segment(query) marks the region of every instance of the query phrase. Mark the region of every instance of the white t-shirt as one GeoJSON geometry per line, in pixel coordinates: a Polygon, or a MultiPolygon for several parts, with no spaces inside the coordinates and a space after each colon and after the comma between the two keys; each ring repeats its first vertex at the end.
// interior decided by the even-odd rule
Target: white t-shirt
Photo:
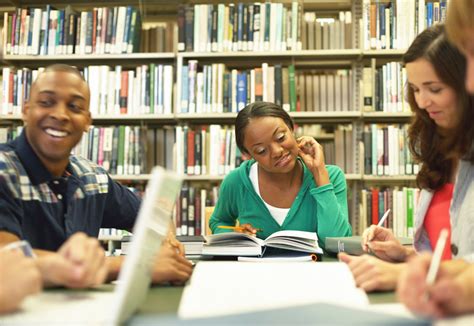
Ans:
{"type": "Polygon", "coordinates": [[[249,177],[256,193],[257,193],[264,203],[269,211],[271,215],[280,226],[282,225],[290,209],[288,208],[280,208],[272,206],[267,203],[263,199],[260,194],[259,188],[258,177],[258,163],[256,162],[251,166],[250,170],[249,177]]]}

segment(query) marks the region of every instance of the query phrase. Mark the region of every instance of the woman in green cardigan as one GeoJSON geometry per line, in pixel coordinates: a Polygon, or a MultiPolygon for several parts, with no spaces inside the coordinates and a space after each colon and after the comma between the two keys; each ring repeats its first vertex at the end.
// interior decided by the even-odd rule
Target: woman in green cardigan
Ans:
{"type": "Polygon", "coordinates": [[[234,226],[238,220],[243,232],[264,239],[273,233],[282,230],[295,230],[316,232],[319,238],[319,245],[324,247],[325,237],[344,236],[351,236],[351,227],[348,221],[347,192],[344,174],[339,167],[325,164],[322,146],[311,137],[305,136],[295,139],[293,122],[287,112],[273,103],[255,102],[247,106],[238,114],[235,124],[236,142],[241,152],[252,158],[227,175],[221,184],[219,198],[209,223],[213,233],[229,232],[220,226],[234,226]]]}

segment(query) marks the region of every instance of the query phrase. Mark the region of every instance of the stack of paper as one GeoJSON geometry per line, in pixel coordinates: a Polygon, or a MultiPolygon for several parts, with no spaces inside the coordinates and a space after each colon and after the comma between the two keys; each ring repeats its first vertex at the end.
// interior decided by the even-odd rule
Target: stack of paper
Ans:
{"type": "Polygon", "coordinates": [[[241,313],[321,302],[347,304],[354,306],[364,306],[368,304],[368,297],[364,292],[356,288],[353,277],[346,264],[337,262],[331,263],[285,263],[259,264],[240,262],[199,262],[195,268],[189,284],[185,287],[178,313],[180,318],[201,318],[241,313]]]}

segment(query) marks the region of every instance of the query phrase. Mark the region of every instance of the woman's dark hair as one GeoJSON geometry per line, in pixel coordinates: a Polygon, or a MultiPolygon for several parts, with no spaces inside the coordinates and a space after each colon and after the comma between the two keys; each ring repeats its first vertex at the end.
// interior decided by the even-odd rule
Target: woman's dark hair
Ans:
{"type": "Polygon", "coordinates": [[[235,132],[236,142],[238,147],[242,153],[249,154],[244,145],[244,140],[245,130],[249,123],[251,119],[255,118],[268,117],[274,117],[282,119],[287,126],[288,126],[290,130],[294,131],[294,125],[292,120],[288,113],[279,106],[273,103],[267,102],[255,102],[248,105],[238,113],[235,122],[235,132]]]}
{"type": "Polygon", "coordinates": [[[453,170],[453,157],[461,157],[474,163],[474,152],[471,147],[473,142],[474,128],[474,97],[469,95],[466,90],[464,84],[466,73],[466,61],[462,54],[449,42],[442,24],[437,24],[425,30],[417,36],[403,57],[403,64],[411,63],[419,59],[424,59],[431,63],[437,75],[442,82],[454,90],[457,101],[457,111],[460,116],[459,125],[448,132],[442,132],[430,118],[426,110],[420,109],[415,100],[414,91],[409,86],[407,93],[408,101],[413,112],[414,116],[408,131],[409,137],[409,146],[413,157],[422,165],[417,177],[417,182],[419,187],[435,190],[447,183],[453,170]]]}

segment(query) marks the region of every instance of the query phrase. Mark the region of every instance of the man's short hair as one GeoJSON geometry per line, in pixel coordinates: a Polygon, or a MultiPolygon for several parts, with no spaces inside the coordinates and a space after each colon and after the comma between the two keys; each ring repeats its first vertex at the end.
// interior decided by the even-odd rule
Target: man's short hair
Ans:
{"type": "Polygon", "coordinates": [[[81,73],[76,67],[65,64],[53,64],[51,65],[46,67],[43,71],[44,72],[64,72],[71,73],[77,76],[83,80],[84,82],[85,80],[84,76],[81,73]]]}

